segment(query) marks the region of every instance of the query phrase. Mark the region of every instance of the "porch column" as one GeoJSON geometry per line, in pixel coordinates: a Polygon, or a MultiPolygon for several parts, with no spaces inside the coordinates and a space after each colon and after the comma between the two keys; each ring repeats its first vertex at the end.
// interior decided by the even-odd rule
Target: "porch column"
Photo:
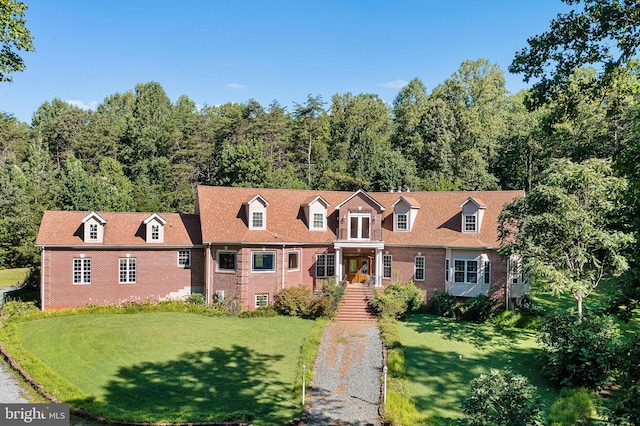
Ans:
{"type": "Polygon", "coordinates": [[[382,285],[382,279],[384,271],[383,262],[382,249],[380,248],[376,248],[376,284],[375,282],[376,287],[381,287],[382,285]]]}
{"type": "Polygon", "coordinates": [[[342,260],[341,249],[339,248],[335,248],[335,276],[336,284],[339,284],[341,279],[343,275],[343,269],[342,260]]]}

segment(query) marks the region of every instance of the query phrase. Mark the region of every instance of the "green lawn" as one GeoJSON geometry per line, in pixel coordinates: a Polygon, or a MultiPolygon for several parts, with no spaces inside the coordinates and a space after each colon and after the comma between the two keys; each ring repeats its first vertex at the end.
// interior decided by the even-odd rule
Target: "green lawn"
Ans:
{"type": "Polygon", "coordinates": [[[22,282],[26,276],[28,272],[28,268],[19,268],[15,269],[4,269],[0,270],[0,287],[8,287],[13,286],[22,282]]]}
{"type": "Polygon", "coordinates": [[[434,419],[448,423],[462,418],[461,405],[468,391],[471,380],[492,368],[508,368],[527,377],[538,389],[547,407],[551,406],[559,391],[550,384],[541,374],[542,365],[538,358],[538,351],[533,332],[515,329],[505,329],[488,324],[478,324],[454,321],[430,315],[413,315],[406,321],[400,323],[400,340],[404,348],[408,377],[413,398],[418,410],[434,419]]]}
{"type": "Polygon", "coordinates": [[[301,414],[300,401],[295,400],[293,388],[302,342],[314,325],[313,321],[284,317],[244,319],[233,317],[216,317],[179,313],[148,313],[144,314],[106,314],[62,316],[17,324],[17,337],[26,349],[65,380],[80,390],[83,397],[69,402],[95,411],[112,419],[152,422],[218,421],[227,417],[229,413],[245,410],[255,415],[254,424],[281,424],[301,414]]]}

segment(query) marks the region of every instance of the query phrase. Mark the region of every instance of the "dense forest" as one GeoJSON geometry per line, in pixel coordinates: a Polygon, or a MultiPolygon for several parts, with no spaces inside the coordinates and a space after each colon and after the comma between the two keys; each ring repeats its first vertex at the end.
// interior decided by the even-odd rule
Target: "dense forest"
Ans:
{"type": "Polygon", "coordinates": [[[94,111],[84,110],[57,99],[43,103],[33,115],[31,123],[21,123],[8,112],[0,113],[0,267],[28,266],[36,262],[38,256],[33,244],[43,210],[50,209],[111,211],[193,212],[196,184],[210,185],[345,190],[387,191],[399,187],[413,191],[529,189],[553,158],[567,158],[577,163],[590,158],[604,158],[621,165],[632,154],[629,141],[634,139],[638,78],[632,73],[618,73],[616,82],[597,97],[583,97],[584,84],[597,86],[599,75],[593,68],[582,68],[572,75],[570,84],[562,96],[534,110],[527,108],[527,92],[512,94],[506,90],[503,70],[486,59],[464,61],[456,72],[430,92],[417,77],[400,90],[391,106],[373,94],[336,94],[328,101],[312,94],[289,110],[276,100],[266,107],[253,100],[200,108],[185,95],[172,103],[159,82],[140,83],[131,91],[109,95],[94,111]]]}

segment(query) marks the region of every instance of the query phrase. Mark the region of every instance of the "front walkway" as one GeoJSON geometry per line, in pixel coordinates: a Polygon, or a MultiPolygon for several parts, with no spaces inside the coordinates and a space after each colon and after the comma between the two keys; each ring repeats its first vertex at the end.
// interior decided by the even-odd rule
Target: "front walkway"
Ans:
{"type": "Polygon", "coordinates": [[[353,426],[380,425],[379,410],[383,356],[382,355],[382,344],[377,326],[373,324],[331,322],[324,331],[315,366],[314,381],[311,385],[311,406],[307,425],[316,426],[355,425],[353,426]]]}

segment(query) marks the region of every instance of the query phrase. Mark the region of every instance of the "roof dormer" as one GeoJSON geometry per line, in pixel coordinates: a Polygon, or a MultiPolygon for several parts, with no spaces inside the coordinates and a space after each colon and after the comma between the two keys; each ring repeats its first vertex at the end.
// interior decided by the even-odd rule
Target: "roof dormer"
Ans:
{"type": "Polygon", "coordinates": [[[306,200],[302,205],[309,230],[314,231],[325,231],[327,224],[327,210],[330,204],[321,196],[312,197],[306,200]]]}
{"type": "Polygon", "coordinates": [[[146,243],[164,243],[164,225],[166,224],[166,220],[156,213],[154,213],[142,222],[146,227],[146,243]]]}
{"type": "Polygon", "coordinates": [[[418,211],[421,207],[416,200],[410,197],[402,196],[391,205],[394,209],[393,220],[393,228],[394,232],[410,232],[415,221],[418,211]]]}
{"type": "Polygon", "coordinates": [[[104,227],[107,221],[95,212],[92,212],[84,218],[83,218],[82,222],[84,226],[84,232],[83,234],[85,243],[103,243],[104,237],[104,227]]]}
{"type": "Polygon", "coordinates": [[[244,203],[247,213],[247,218],[248,226],[250,230],[266,230],[267,212],[266,208],[269,204],[267,200],[259,194],[248,201],[244,203]]]}
{"type": "Polygon", "coordinates": [[[461,232],[466,233],[474,233],[476,234],[480,232],[483,216],[487,207],[483,202],[476,198],[469,197],[459,206],[462,210],[462,219],[461,232]]]}

